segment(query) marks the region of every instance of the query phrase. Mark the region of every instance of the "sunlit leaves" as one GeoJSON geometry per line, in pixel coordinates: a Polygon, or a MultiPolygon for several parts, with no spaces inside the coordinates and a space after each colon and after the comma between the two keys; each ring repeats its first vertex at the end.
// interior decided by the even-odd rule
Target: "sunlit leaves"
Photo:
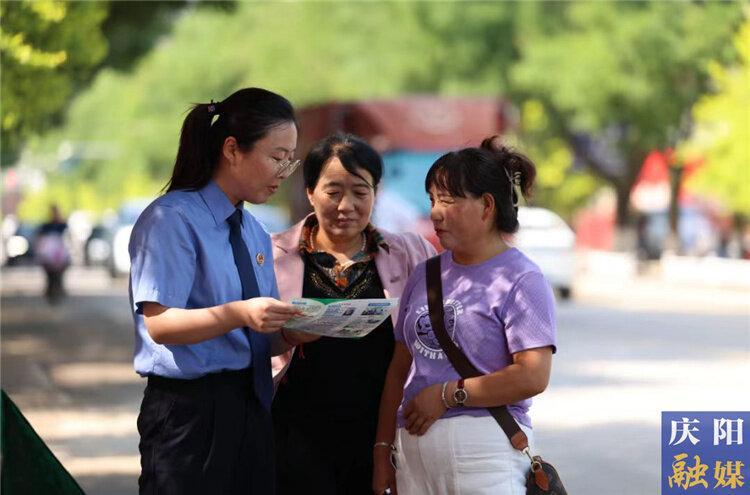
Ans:
{"type": "Polygon", "coordinates": [[[704,164],[687,186],[711,195],[735,211],[750,215],[750,21],[746,20],[735,39],[735,43],[741,62],[728,68],[711,63],[711,72],[715,92],[702,98],[694,108],[693,114],[696,125],[690,138],[680,148],[680,153],[684,160],[702,159],[704,164]]]}

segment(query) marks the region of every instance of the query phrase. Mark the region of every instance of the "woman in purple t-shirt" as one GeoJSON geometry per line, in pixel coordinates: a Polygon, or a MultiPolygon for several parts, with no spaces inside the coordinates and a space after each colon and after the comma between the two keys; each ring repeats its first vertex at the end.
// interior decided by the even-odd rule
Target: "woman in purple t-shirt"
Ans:
{"type": "Polygon", "coordinates": [[[519,196],[530,193],[536,170],[528,158],[503,146],[496,137],[486,139],[479,148],[469,148],[443,155],[429,170],[425,184],[432,205],[431,220],[445,252],[440,256],[446,331],[475,367],[486,375],[463,380],[451,365],[438,342],[431,325],[427,301],[425,263],[418,265],[408,280],[401,299],[399,320],[395,329],[396,345],[381,400],[379,422],[375,445],[373,487],[376,494],[398,487],[399,494],[524,494],[528,459],[512,445],[486,407],[506,405],[533,445],[529,412],[532,397],[544,391],[549,381],[552,355],[555,351],[555,316],[553,292],[536,265],[506,241],[518,229],[517,208],[519,196]],[[397,469],[391,467],[390,456],[393,448],[397,469]]]}

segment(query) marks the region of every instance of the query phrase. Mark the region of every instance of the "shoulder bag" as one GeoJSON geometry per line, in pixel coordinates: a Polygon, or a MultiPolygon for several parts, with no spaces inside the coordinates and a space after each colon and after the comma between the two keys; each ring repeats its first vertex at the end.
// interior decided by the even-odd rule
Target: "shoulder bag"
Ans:
{"type": "MultiPolygon", "coordinates": [[[[487,408],[509,439],[513,447],[527,455],[530,461],[530,469],[527,475],[526,488],[526,495],[568,495],[555,468],[540,457],[532,455],[528,443],[528,439],[505,405],[487,408]]],[[[440,260],[439,255],[428,260],[426,265],[428,304],[430,317],[433,330],[444,352],[453,366],[464,379],[483,375],[469,360],[450,338],[445,328],[440,260]]]]}

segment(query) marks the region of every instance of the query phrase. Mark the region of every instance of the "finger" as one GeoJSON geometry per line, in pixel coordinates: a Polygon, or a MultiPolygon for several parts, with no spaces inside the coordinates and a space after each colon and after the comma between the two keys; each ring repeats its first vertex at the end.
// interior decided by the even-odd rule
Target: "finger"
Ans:
{"type": "Polygon", "coordinates": [[[275,322],[263,321],[259,327],[255,330],[262,333],[271,333],[278,332],[283,324],[282,322],[275,322]]]}
{"type": "Polygon", "coordinates": [[[296,315],[284,312],[279,312],[272,310],[267,310],[263,316],[263,320],[275,320],[285,322],[289,320],[296,315]]]}
{"type": "Polygon", "coordinates": [[[285,322],[284,320],[276,318],[265,317],[261,319],[258,323],[258,327],[266,330],[272,327],[280,328],[285,322]]]}
{"type": "Polygon", "coordinates": [[[300,316],[296,313],[289,313],[285,312],[269,311],[266,315],[267,318],[277,320],[285,323],[291,319],[300,316]]]}
{"type": "Polygon", "coordinates": [[[288,314],[292,315],[301,313],[297,306],[287,303],[273,299],[269,302],[268,310],[276,313],[283,314],[288,314]]]}
{"type": "Polygon", "coordinates": [[[407,428],[410,434],[415,435],[416,435],[422,426],[425,420],[425,419],[420,417],[415,420],[412,424],[410,428],[407,428]]]}
{"type": "Polygon", "coordinates": [[[416,420],[418,420],[419,416],[416,412],[412,412],[408,414],[405,414],[404,418],[405,422],[405,426],[407,430],[413,425],[416,420]]]}
{"type": "Polygon", "coordinates": [[[284,317],[274,316],[269,315],[264,321],[263,323],[268,325],[281,326],[287,322],[288,318],[284,317]]]}
{"type": "Polygon", "coordinates": [[[426,420],[418,430],[417,432],[417,436],[421,436],[425,434],[434,422],[434,420],[426,420]]]}

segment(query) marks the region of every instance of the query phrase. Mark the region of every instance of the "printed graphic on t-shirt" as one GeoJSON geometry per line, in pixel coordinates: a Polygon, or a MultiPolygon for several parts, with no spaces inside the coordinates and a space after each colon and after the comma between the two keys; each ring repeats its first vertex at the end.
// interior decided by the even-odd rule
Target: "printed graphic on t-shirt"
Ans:
{"type": "MultiPolygon", "coordinates": [[[[413,345],[414,351],[429,359],[437,360],[446,359],[438,340],[433,330],[430,318],[428,306],[423,306],[418,308],[414,326],[414,340],[413,345]]],[[[446,330],[452,341],[458,346],[455,336],[456,324],[456,320],[463,312],[463,308],[460,302],[452,299],[445,300],[444,310],[446,330]]]]}

